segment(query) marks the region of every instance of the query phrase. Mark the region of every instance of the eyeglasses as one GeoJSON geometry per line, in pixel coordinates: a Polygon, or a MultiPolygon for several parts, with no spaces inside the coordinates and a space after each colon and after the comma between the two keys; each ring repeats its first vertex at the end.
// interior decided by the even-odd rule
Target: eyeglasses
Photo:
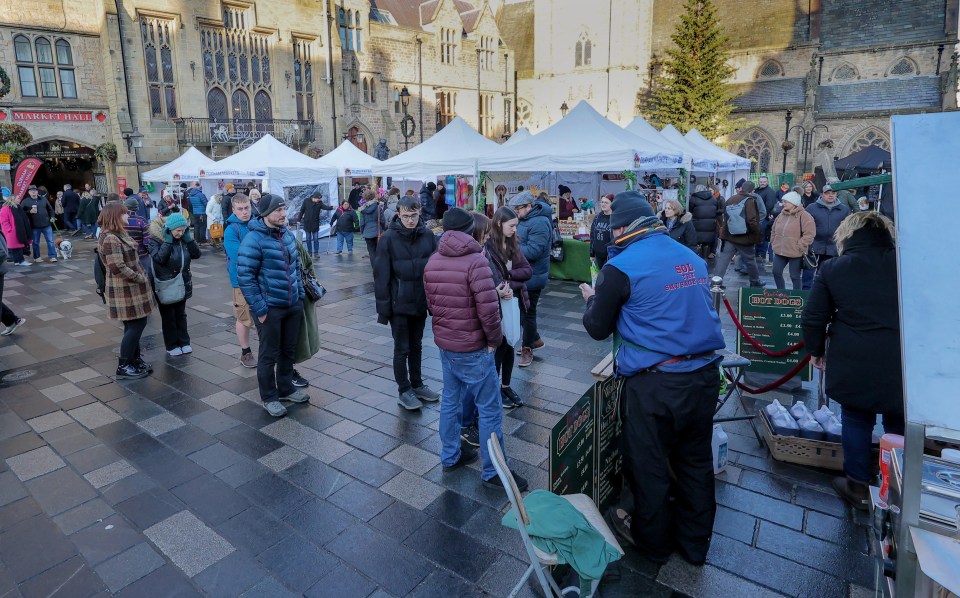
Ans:
{"type": "Polygon", "coordinates": [[[399,213],[399,217],[404,220],[415,220],[419,218],[421,212],[417,211],[415,212],[399,213]]]}

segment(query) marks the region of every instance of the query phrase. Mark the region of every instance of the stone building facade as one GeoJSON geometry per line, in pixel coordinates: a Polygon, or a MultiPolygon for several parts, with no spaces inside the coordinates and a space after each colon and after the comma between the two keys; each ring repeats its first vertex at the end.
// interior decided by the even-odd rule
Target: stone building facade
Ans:
{"type": "Polygon", "coordinates": [[[15,0],[0,0],[0,64],[11,77],[12,91],[0,101],[0,120],[26,125],[35,139],[26,152],[46,161],[36,180],[55,185],[96,181],[98,188],[113,190],[119,178],[136,187],[140,173],[170,161],[191,145],[217,159],[232,154],[267,133],[302,151],[321,155],[347,138],[371,154],[382,137],[394,155],[404,146],[399,124],[403,117],[400,93],[406,86],[410,95],[408,110],[418,130],[407,141],[416,145],[458,114],[493,139],[513,130],[513,62],[487,1],[433,0],[424,3],[399,0],[207,0],[187,3],[170,0],[37,0],[26,10],[15,0]],[[117,146],[117,160],[102,162],[93,157],[94,149],[108,142],[117,146]],[[142,148],[128,148],[128,137],[142,135],[142,148]]]}
{"type": "MultiPolygon", "coordinates": [[[[907,4],[890,0],[864,0],[856,3],[826,0],[797,3],[783,0],[762,0],[750,3],[748,15],[737,0],[714,0],[723,29],[730,35],[731,60],[736,72],[731,83],[741,95],[735,100],[736,113],[750,124],[723,143],[736,152],[754,159],[758,172],[810,172],[824,159],[846,155],[868,144],[889,148],[889,117],[894,114],[955,109],[957,105],[957,50],[958,0],[919,0],[907,4]]],[[[569,106],[584,98],[613,121],[625,124],[642,111],[642,103],[668,47],[683,0],[640,0],[596,5],[591,11],[578,11],[576,21],[568,17],[575,9],[570,0],[505,0],[496,13],[507,43],[517,49],[519,123],[537,131],[557,120],[562,99],[569,106]],[[592,43],[592,64],[583,65],[574,42],[589,39],[592,43]],[[608,78],[611,92],[604,92],[608,78]]]]}

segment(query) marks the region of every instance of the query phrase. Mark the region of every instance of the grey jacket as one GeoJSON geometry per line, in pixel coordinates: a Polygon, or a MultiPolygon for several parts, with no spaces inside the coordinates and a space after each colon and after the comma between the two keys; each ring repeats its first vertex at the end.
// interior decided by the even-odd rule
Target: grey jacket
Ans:
{"type": "Polygon", "coordinates": [[[821,197],[806,208],[808,212],[813,218],[816,225],[816,235],[811,247],[814,253],[821,255],[837,256],[836,244],[833,238],[835,232],[841,223],[851,212],[850,208],[838,201],[828,206],[821,197]]]}
{"type": "Polygon", "coordinates": [[[386,229],[383,219],[383,210],[380,202],[370,202],[363,207],[360,211],[360,219],[361,223],[360,228],[361,236],[366,239],[373,238],[378,238],[386,229]]]}

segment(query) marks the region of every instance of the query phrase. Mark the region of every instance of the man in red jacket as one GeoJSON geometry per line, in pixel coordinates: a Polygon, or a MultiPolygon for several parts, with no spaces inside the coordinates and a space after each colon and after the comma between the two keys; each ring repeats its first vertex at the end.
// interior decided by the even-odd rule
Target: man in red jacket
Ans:
{"type": "MultiPolygon", "coordinates": [[[[429,259],[424,272],[424,284],[428,306],[433,316],[432,323],[435,341],[440,350],[443,375],[439,428],[442,445],[441,456],[444,471],[451,471],[476,460],[476,451],[468,446],[461,447],[461,404],[466,395],[474,399],[478,412],[483,484],[495,488],[503,488],[486,448],[486,441],[495,433],[503,449],[502,430],[502,409],[494,353],[503,339],[499,307],[499,300],[488,261],[483,255],[481,246],[470,234],[475,227],[473,216],[462,208],[452,207],[445,212],[442,220],[444,232],[439,244],[439,250],[429,259]]],[[[527,482],[519,476],[513,475],[520,492],[527,490],[527,482]]]]}

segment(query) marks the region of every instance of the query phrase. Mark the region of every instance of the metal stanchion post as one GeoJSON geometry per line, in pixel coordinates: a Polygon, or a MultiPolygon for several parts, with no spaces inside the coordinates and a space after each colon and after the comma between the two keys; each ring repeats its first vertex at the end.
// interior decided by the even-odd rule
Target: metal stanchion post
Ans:
{"type": "Polygon", "coordinates": [[[724,295],[724,290],[722,286],[723,278],[719,276],[712,276],[711,281],[710,292],[712,296],[715,309],[719,315],[724,295]]]}

